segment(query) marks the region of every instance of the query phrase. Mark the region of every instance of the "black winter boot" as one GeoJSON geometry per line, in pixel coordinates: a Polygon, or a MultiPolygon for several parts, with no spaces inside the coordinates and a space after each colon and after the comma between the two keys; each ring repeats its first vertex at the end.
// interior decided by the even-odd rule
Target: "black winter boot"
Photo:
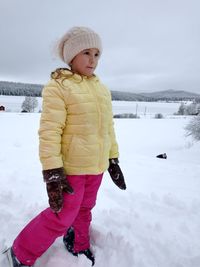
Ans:
{"type": "Polygon", "coordinates": [[[67,231],[63,238],[63,241],[65,246],[68,251],[69,252],[73,254],[74,256],[78,256],[78,253],[75,253],[74,250],[74,241],[75,237],[74,230],[71,226],[67,231]]]}
{"type": "Polygon", "coordinates": [[[24,265],[21,263],[19,261],[14,254],[12,247],[8,248],[4,253],[6,254],[8,261],[10,265],[8,266],[13,267],[32,267],[30,266],[24,265]]]}
{"type": "Polygon", "coordinates": [[[65,246],[68,251],[69,252],[75,256],[81,255],[82,254],[86,256],[90,261],[91,259],[92,265],[92,267],[95,263],[95,258],[92,252],[89,248],[85,250],[77,252],[74,252],[74,243],[75,235],[73,227],[70,227],[67,231],[67,232],[63,238],[63,241],[65,246]]]}
{"type": "Polygon", "coordinates": [[[91,259],[92,265],[93,267],[95,263],[95,258],[91,250],[90,249],[86,249],[86,250],[81,251],[77,254],[81,254],[79,255],[84,254],[90,261],[91,259]]]}

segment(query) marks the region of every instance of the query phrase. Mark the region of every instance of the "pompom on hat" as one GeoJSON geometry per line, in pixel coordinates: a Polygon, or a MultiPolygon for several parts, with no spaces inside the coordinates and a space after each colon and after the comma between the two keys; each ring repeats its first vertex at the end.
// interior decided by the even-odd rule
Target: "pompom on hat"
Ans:
{"type": "Polygon", "coordinates": [[[97,48],[99,51],[101,55],[102,51],[102,45],[101,40],[98,34],[89,28],[85,27],[74,27],[69,30],[69,31],[65,33],[61,39],[59,40],[57,48],[58,50],[58,54],[61,60],[65,62],[65,63],[69,65],[72,60],[77,54],[86,49],[93,48],[97,48]]]}

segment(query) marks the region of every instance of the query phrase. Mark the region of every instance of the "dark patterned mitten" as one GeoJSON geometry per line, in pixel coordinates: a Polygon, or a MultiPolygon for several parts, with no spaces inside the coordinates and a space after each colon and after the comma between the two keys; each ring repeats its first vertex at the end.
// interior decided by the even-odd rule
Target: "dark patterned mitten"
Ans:
{"type": "Polygon", "coordinates": [[[63,206],[63,192],[70,193],[68,194],[73,194],[73,188],[72,188],[67,180],[66,176],[64,172],[64,168],[62,167],[60,168],[51,169],[47,170],[43,170],[43,176],[44,180],[46,183],[46,187],[49,200],[49,204],[52,211],[56,213],[60,212],[63,206]]]}

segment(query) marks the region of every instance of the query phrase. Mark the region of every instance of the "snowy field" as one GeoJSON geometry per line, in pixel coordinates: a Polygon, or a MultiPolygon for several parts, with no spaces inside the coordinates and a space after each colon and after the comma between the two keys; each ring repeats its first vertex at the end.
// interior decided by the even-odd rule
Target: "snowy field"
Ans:
{"type": "Polygon", "coordinates": [[[165,116],[171,116],[176,112],[178,111],[179,107],[182,104],[179,102],[146,102],[128,101],[113,101],[113,113],[116,114],[127,113],[131,113],[136,114],[141,117],[147,117],[149,116],[154,118],[155,114],[161,113],[165,116]]]}
{"type": "MultiPolygon", "coordinates": [[[[93,221],[91,229],[91,240],[92,248],[96,256],[96,267],[200,267],[200,164],[199,160],[200,148],[200,143],[193,143],[191,139],[185,137],[184,127],[188,122],[190,118],[158,119],[144,118],[138,119],[115,119],[115,126],[120,149],[120,164],[125,176],[127,187],[127,191],[120,191],[112,182],[106,171],[103,182],[99,192],[97,204],[93,212],[93,221]],[[167,160],[156,158],[156,154],[167,153],[167,160]]],[[[38,137],[37,133],[40,114],[14,113],[0,112],[0,226],[0,249],[11,245],[13,240],[25,224],[38,213],[47,206],[47,200],[45,186],[42,180],[41,167],[38,156],[38,137]]],[[[58,238],[46,253],[36,262],[35,267],[87,267],[91,266],[90,262],[83,256],[76,258],[67,253],[62,243],[62,239],[58,238]]],[[[6,267],[2,254],[0,260],[0,267],[6,267]]],[[[128,109],[119,102],[122,110],[128,109]]],[[[157,109],[156,113],[165,113],[157,109]]],[[[165,110],[166,106],[161,109],[165,110]]]]}
{"type": "MultiPolygon", "coordinates": [[[[136,102],[130,101],[113,101],[113,112],[114,114],[123,113],[131,113],[136,114],[136,113],[140,116],[153,116],[157,113],[161,113],[165,116],[173,115],[176,111],[177,112],[180,105],[180,102],[173,102],[169,103],[161,102],[140,102],[134,101],[136,102]]],[[[21,106],[25,98],[24,96],[6,96],[0,95],[0,106],[2,105],[6,107],[6,111],[9,112],[21,112],[21,106]]],[[[35,112],[37,112],[42,109],[41,108],[42,103],[42,99],[41,97],[37,97],[38,102],[38,106],[35,110],[35,112]]]]}
{"type": "MultiPolygon", "coordinates": [[[[12,96],[0,95],[0,107],[1,105],[5,106],[7,112],[21,112],[22,108],[21,109],[22,104],[25,99],[25,97],[23,96],[12,96]]],[[[37,97],[38,102],[38,106],[35,110],[35,112],[38,112],[41,108],[42,103],[42,99],[41,97],[37,97]]]]}

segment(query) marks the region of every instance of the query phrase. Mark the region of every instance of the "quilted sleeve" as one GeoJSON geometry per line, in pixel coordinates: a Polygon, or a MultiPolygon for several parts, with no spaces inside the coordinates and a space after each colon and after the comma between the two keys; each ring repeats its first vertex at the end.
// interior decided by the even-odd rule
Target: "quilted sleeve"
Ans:
{"type": "Polygon", "coordinates": [[[110,120],[110,128],[109,130],[111,142],[111,147],[109,155],[110,160],[112,158],[117,158],[119,157],[118,144],[117,144],[115,132],[114,127],[114,123],[112,109],[112,100],[110,91],[109,90],[110,102],[110,107],[111,111],[110,120]]]}
{"type": "Polygon", "coordinates": [[[42,165],[43,170],[58,168],[63,166],[61,151],[61,139],[64,127],[66,122],[67,112],[63,94],[62,89],[58,86],[56,86],[56,81],[51,82],[44,87],[42,94],[43,100],[42,107],[42,111],[40,121],[40,125],[38,133],[39,133],[39,154],[42,165]]]}

